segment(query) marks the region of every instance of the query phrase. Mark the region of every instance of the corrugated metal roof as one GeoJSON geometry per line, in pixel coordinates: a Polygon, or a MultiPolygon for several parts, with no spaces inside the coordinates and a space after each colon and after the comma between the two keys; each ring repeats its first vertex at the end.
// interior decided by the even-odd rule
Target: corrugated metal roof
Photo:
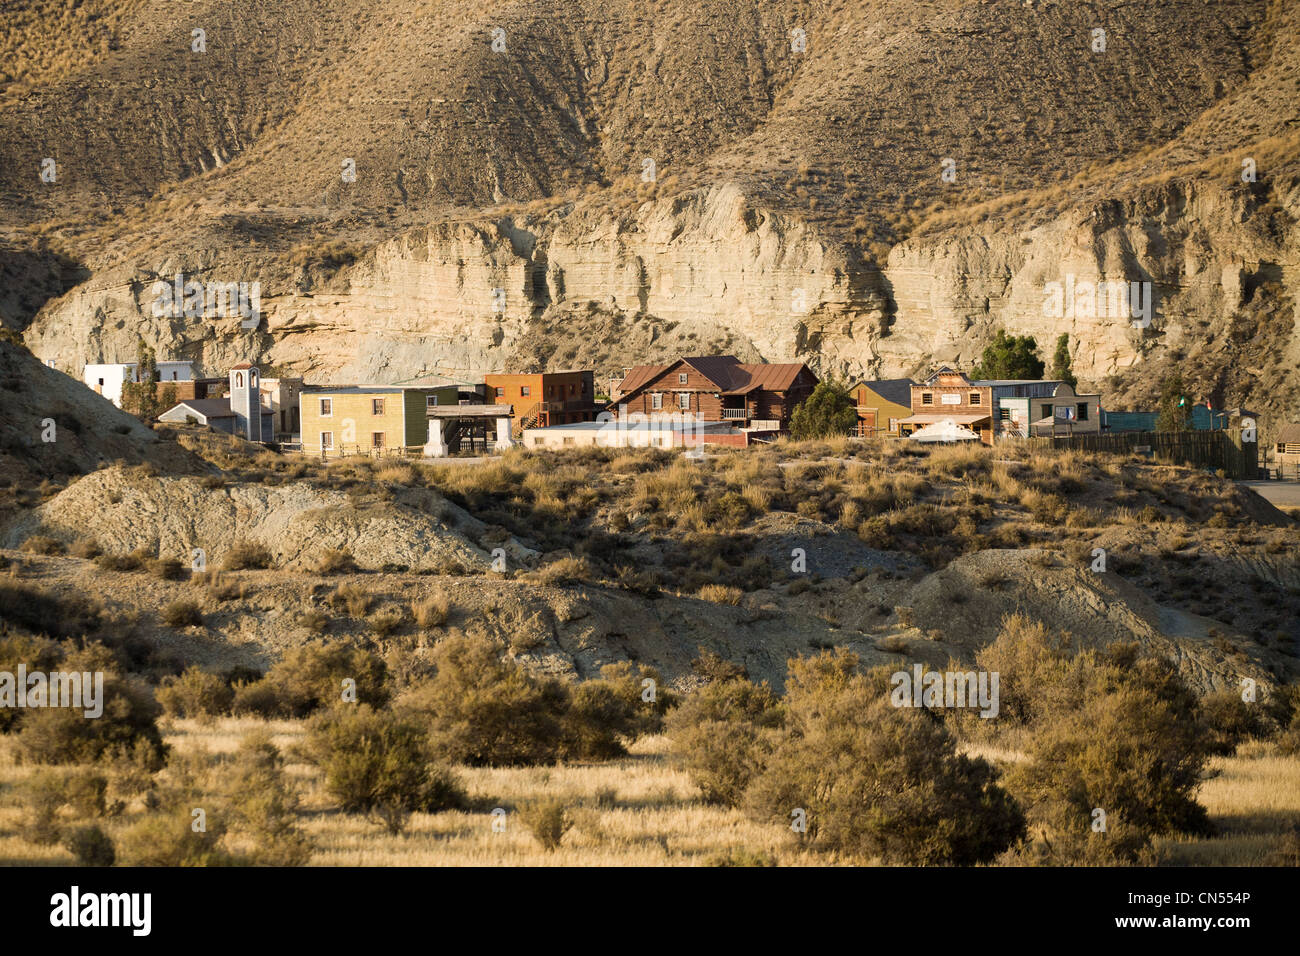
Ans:
{"type": "Polygon", "coordinates": [[[769,364],[739,365],[738,369],[744,372],[748,377],[748,384],[756,384],[766,390],[783,391],[791,387],[805,366],[803,363],[785,363],[783,364],[769,364]]]}

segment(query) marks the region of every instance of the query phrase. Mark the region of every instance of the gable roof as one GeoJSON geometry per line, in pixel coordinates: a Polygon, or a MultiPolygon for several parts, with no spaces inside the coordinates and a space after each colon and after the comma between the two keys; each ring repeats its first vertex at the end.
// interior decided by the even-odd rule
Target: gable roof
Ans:
{"type": "Polygon", "coordinates": [[[1300,423],[1288,423],[1281,428],[1277,436],[1277,442],[1282,443],[1300,443],[1300,423]]]}
{"type": "Polygon", "coordinates": [[[783,391],[791,388],[807,365],[803,363],[764,363],[742,364],[734,355],[683,357],[668,365],[647,365],[633,367],[623,379],[621,389],[625,396],[641,389],[679,364],[687,364],[711,382],[723,393],[733,395],[745,394],[759,388],[772,391],[783,391]]]}
{"type": "Polygon", "coordinates": [[[860,386],[867,388],[883,399],[894,404],[905,407],[910,407],[911,401],[910,389],[915,383],[909,378],[869,381],[863,380],[858,380],[850,387],[850,391],[860,386]]]}
{"type": "Polygon", "coordinates": [[[176,407],[186,407],[208,419],[234,417],[228,398],[215,398],[211,399],[193,399],[180,402],[176,407]]]}

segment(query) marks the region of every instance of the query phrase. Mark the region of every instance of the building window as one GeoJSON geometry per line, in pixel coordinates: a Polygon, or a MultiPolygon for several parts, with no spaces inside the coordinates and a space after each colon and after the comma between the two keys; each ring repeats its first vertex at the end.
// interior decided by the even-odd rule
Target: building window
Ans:
{"type": "Polygon", "coordinates": [[[889,432],[896,432],[898,429],[898,419],[894,418],[889,418],[889,432]]]}
{"type": "Polygon", "coordinates": [[[1011,417],[1009,408],[1004,407],[999,409],[999,421],[1009,421],[1011,417]]]}
{"type": "Polygon", "coordinates": [[[1054,414],[1054,406],[1050,403],[1041,404],[1041,418],[1051,418],[1054,414]]]}
{"type": "Polygon", "coordinates": [[[554,385],[548,385],[546,390],[547,398],[554,398],[554,385]]]}
{"type": "Polygon", "coordinates": [[[328,431],[324,431],[320,433],[320,447],[323,449],[333,449],[334,445],[333,438],[333,433],[328,431]]]}
{"type": "Polygon", "coordinates": [[[321,417],[328,417],[332,416],[332,399],[328,398],[321,398],[319,401],[319,413],[321,417]]]}
{"type": "Polygon", "coordinates": [[[1088,405],[1085,403],[1077,403],[1077,421],[1088,421],[1088,405]]]}
{"type": "Polygon", "coordinates": [[[574,437],[568,436],[562,438],[562,444],[568,446],[573,445],[575,441],[574,437]]]}
{"type": "Polygon", "coordinates": [[[923,393],[922,398],[922,405],[929,406],[933,405],[933,393],[923,393]]]}
{"type": "Polygon", "coordinates": [[[495,397],[500,398],[504,397],[504,388],[500,387],[496,387],[494,390],[495,393],[495,397]]]}
{"type": "Polygon", "coordinates": [[[382,449],[385,445],[383,432],[372,433],[372,447],[376,449],[382,449]]]}
{"type": "Polygon", "coordinates": [[[686,392],[678,393],[678,400],[679,408],[685,410],[690,409],[690,393],[686,392]]]}
{"type": "Polygon", "coordinates": [[[529,397],[531,392],[530,391],[530,386],[521,386],[520,391],[521,397],[529,397]]]}
{"type": "Polygon", "coordinates": [[[973,406],[977,406],[981,404],[981,395],[977,392],[971,392],[969,395],[969,404],[973,406]]]}
{"type": "Polygon", "coordinates": [[[98,381],[98,386],[102,388],[104,385],[105,380],[103,378],[99,378],[98,381]]]}
{"type": "Polygon", "coordinates": [[[678,380],[679,384],[687,384],[688,380],[688,373],[683,372],[678,374],[678,380]]]}
{"type": "Polygon", "coordinates": [[[650,397],[652,410],[657,410],[662,409],[662,401],[663,397],[662,393],[651,393],[650,397]]]}
{"type": "Polygon", "coordinates": [[[439,395],[432,395],[426,396],[426,410],[438,407],[439,403],[439,395]]]}
{"type": "Polygon", "coordinates": [[[385,402],[383,398],[379,398],[375,399],[372,399],[372,414],[377,416],[384,414],[385,406],[385,402]]]}
{"type": "Polygon", "coordinates": [[[242,373],[237,372],[235,378],[235,383],[236,387],[243,387],[243,377],[242,373]]]}

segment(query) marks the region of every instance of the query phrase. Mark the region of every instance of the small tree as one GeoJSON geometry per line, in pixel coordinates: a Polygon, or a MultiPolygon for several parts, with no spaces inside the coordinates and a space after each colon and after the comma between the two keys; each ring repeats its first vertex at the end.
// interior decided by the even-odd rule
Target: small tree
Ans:
{"type": "Polygon", "coordinates": [[[1002,330],[998,330],[994,338],[983,350],[981,361],[972,371],[971,380],[1024,379],[1041,379],[1044,373],[1045,365],[1037,355],[1038,346],[1033,336],[1009,336],[1002,330]]]}
{"type": "Polygon", "coordinates": [[[857,418],[853,401],[843,386],[829,379],[818,383],[811,395],[793,411],[790,421],[790,430],[793,437],[800,440],[830,438],[849,434],[855,426],[857,418]]]}
{"type": "Polygon", "coordinates": [[[454,775],[433,763],[426,732],[416,721],[360,704],[341,705],[311,718],[305,752],[325,773],[325,787],[345,811],[373,813],[391,833],[400,832],[410,811],[433,812],[462,806],[466,797],[454,775]]]}
{"type": "Polygon", "coordinates": [[[1072,370],[1069,349],[1069,333],[1062,333],[1058,338],[1053,360],[1052,378],[1066,382],[1073,388],[1077,386],[1077,379],[1072,370]]]}
{"type": "Polygon", "coordinates": [[[1176,371],[1162,380],[1159,405],[1156,427],[1157,431],[1183,431],[1191,428],[1190,415],[1190,406],[1181,372],[1176,371]]]}

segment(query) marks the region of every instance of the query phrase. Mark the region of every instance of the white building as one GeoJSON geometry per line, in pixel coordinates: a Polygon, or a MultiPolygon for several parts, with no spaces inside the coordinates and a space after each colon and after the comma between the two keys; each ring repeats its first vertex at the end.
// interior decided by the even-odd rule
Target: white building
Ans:
{"type": "MultiPolygon", "coordinates": [[[[139,383],[138,363],[86,364],[83,373],[83,382],[88,386],[120,408],[124,383],[139,383]]],[[[161,361],[156,363],[159,382],[193,381],[192,361],[161,361]]]]}

